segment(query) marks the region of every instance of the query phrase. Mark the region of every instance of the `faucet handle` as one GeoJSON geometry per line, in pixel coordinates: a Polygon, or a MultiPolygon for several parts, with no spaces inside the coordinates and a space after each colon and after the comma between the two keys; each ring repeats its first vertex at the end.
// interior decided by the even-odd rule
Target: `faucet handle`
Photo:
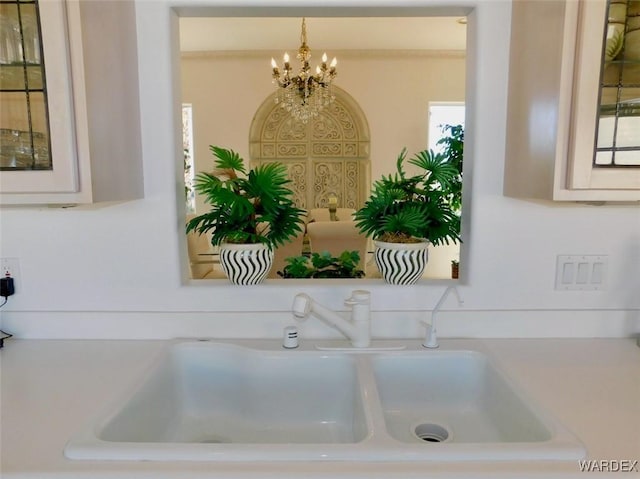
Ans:
{"type": "Polygon", "coordinates": [[[370,297],[371,295],[370,291],[366,290],[353,290],[352,293],[350,300],[352,301],[361,302],[366,302],[370,301],[370,297]]]}
{"type": "Polygon", "coordinates": [[[348,306],[352,306],[358,304],[370,304],[370,297],[371,293],[366,290],[353,290],[350,298],[346,299],[344,303],[348,306]]]}

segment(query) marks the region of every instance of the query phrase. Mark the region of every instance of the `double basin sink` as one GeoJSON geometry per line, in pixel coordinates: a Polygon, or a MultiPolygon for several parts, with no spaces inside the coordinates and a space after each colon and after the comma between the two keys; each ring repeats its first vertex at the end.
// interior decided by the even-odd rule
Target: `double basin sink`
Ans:
{"type": "Polygon", "coordinates": [[[484,353],[470,350],[390,350],[383,347],[363,350],[286,350],[275,347],[248,347],[231,343],[195,340],[172,342],[132,393],[91,422],[66,445],[65,453],[70,459],[178,461],[291,461],[328,460],[371,461],[491,460],[574,460],[584,456],[584,447],[559,422],[533,403],[484,353]]]}

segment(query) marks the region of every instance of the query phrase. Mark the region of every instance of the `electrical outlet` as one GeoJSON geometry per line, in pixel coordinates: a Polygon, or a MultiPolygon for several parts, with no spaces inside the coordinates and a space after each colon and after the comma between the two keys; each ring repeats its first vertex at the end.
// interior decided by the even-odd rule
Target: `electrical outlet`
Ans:
{"type": "Polygon", "coordinates": [[[564,291],[567,290],[602,290],[606,289],[607,281],[608,255],[560,255],[557,257],[556,270],[556,276],[555,289],[564,291]]]}
{"type": "Polygon", "coordinates": [[[16,292],[20,291],[21,287],[18,285],[20,281],[20,277],[19,258],[0,258],[0,276],[4,277],[8,274],[14,279],[14,283],[16,292]]]}

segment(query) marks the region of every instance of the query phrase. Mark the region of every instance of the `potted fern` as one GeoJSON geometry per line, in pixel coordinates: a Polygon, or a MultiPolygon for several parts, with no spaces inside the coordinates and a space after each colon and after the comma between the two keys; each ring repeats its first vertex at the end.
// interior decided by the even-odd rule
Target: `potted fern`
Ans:
{"type": "Polygon", "coordinates": [[[187,233],[192,231],[202,234],[211,231],[211,243],[215,246],[220,246],[220,262],[225,273],[233,284],[259,284],[267,276],[273,261],[273,249],[289,241],[303,230],[303,211],[295,206],[292,199],[292,192],[287,186],[286,167],[280,163],[268,163],[246,172],[242,158],[235,151],[211,145],[210,149],[215,157],[215,170],[210,173],[199,173],[196,177],[194,186],[196,191],[204,196],[205,200],[212,207],[208,212],[195,217],[187,223],[187,233]]]}
{"type": "Polygon", "coordinates": [[[362,233],[374,239],[376,263],[386,281],[392,284],[414,284],[422,275],[428,259],[428,244],[438,245],[459,239],[460,219],[451,207],[449,187],[459,171],[444,155],[428,150],[423,150],[407,161],[407,151],[405,147],[397,157],[396,172],[392,175],[384,176],[373,184],[372,191],[369,198],[364,205],[355,215],[356,224],[362,233]],[[419,172],[410,177],[405,170],[405,161],[416,167],[419,172]]]}

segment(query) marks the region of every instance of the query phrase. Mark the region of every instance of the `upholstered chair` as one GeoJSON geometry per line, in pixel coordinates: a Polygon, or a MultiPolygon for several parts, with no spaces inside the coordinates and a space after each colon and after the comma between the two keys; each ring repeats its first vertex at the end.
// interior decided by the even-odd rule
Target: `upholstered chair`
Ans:
{"type": "MultiPolygon", "coordinates": [[[[213,255],[210,256],[205,253],[212,253],[208,235],[194,232],[189,232],[187,235],[187,243],[189,262],[192,279],[208,279],[214,277],[213,265],[214,267],[213,255]]],[[[187,215],[187,221],[194,217],[194,215],[187,215]]]]}
{"type": "Polygon", "coordinates": [[[275,249],[274,254],[273,264],[268,276],[268,278],[281,278],[277,273],[278,271],[282,271],[286,265],[286,258],[295,256],[299,256],[302,254],[303,244],[305,234],[304,230],[289,242],[275,249]]]}
{"type": "Polygon", "coordinates": [[[328,251],[334,256],[338,256],[346,250],[351,251],[356,250],[360,255],[360,261],[359,268],[365,271],[365,266],[367,250],[367,238],[358,231],[354,221],[348,220],[344,221],[320,221],[310,222],[307,226],[307,230],[311,251],[316,252],[328,251]]]}

